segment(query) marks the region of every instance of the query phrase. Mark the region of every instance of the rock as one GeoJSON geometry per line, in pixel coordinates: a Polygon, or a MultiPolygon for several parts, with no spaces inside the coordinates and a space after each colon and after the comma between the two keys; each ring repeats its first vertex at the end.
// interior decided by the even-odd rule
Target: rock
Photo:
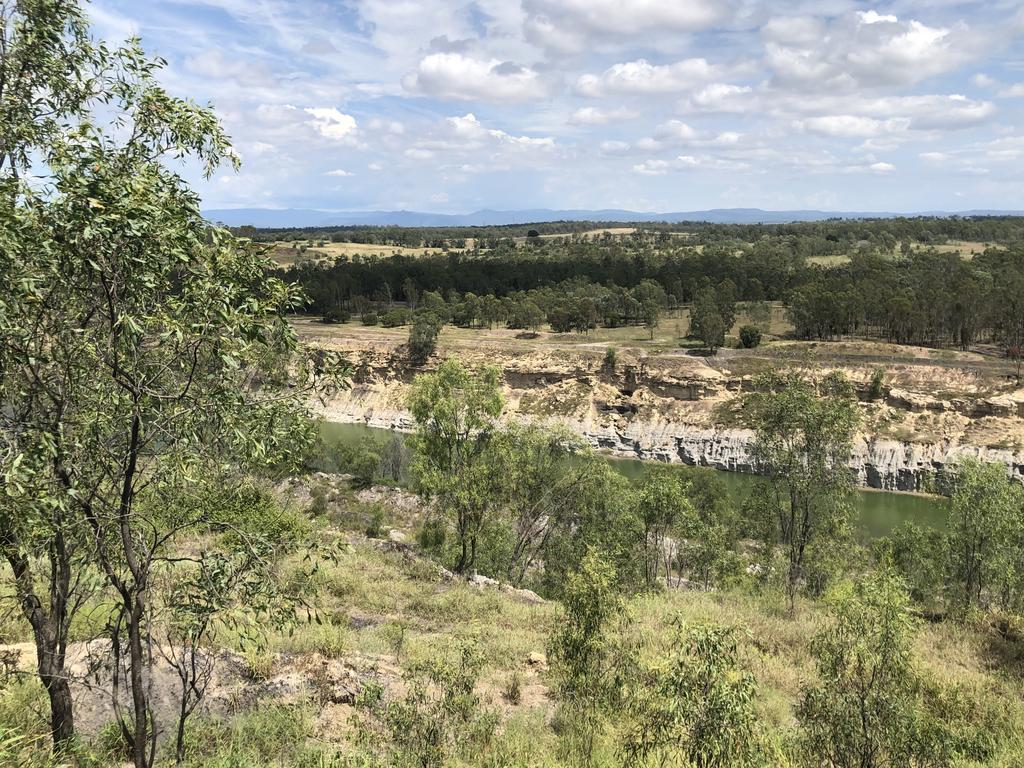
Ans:
{"type": "Polygon", "coordinates": [[[540,671],[545,671],[549,668],[545,654],[538,652],[530,652],[527,657],[527,662],[529,666],[540,671]]]}
{"type": "Polygon", "coordinates": [[[408,537],[406,533],[397,529],[390,529],[388,532],[387,537],[389,541],[399,544],[408,544],[408,537]]]}
{"type": "Polygon", "coordinates": [[[530,604],[542,604],[547,601],[534,592],[528,589],[516,588],[509,585],[501,585],[500,590],[521,601],[530,604]]]}
{"type": "Polygon", "coordinates": [[[499,582],[483,575],[474,573],[473,575],[468,578],[468,582],[475,587],[482,589],[486,587],[492,587],[496,588],[499,586],[499,582]]]}

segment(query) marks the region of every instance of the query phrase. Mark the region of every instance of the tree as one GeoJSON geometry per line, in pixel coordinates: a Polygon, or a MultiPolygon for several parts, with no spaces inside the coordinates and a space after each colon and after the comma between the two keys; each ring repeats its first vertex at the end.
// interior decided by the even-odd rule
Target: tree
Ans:
{"type": "Polygon", "coordinates": [[[686,519],[695,517],[696,513],[687,495],[688,487],[677,470],[669,467],[656,467],[647,471],[636,495],[635,504],[638,515],[643,525],[644,571],[647,587],[653,587],[656,582],[663,565],[667,579],[670,575],[671,558],[666,548],[666,538],[669,531],[686,519]]]}
{"type": "Polygon", "coordinates": [[[86,33],[75,4],[39,2],[2,5],[4,41],[20,51],[23,42],[41,58],[20,63],[38,81],[26,91],[3,91],[4,119],[27,120],[3,135],[42,145],[4,146],[8,164],[0,200],[5,306],[0,321],[0,351],[4,494],[0,509],[0,542],[37,644],[40,678],[50,694],[54,738],[59,748],[73,735],[73,717],[63,668],[68,626],[86,576],[98,574],[114,605],[109,624],[114,647],[124,648],[132,708],[121,724],[139,768],[152,763],[156,732],[148,692],[154,569],[166,560],[178,534],[203,523],[195,515],[169,525],[159,502],[202,477],[237,483],[240,470],[281,466],[313,436],[303,403],[315,375],[337,368],[329,357],[293,365],[298,341],[283,315],[303,305],[299,289],[267,275],[272,265],[259,251],[205,224],[196,196],[160,159],[191,154],[209,174],[234,152],[211,111],[168,95],[154,79],[161,62],[148,60],[135,41],[116,51],[80,42],[86,33]],[[31,157],[33,173],[45,175],[45,193],[18,181],[31,157]],[[20,97],[33,103],[13,108],[20,97]],[[37,568],[39,554],[50,562],[37,568]]]}
{"type": "Polygon", "coordinates": [[[512,584],[520,586],[534,567],[545,558],[549,541],[558,532],[571,529],[575,510],[588,476],[586,463],[576,459],[582,444],[569,434],[534,426],[510,425],[494,434],[486,456],[488,474],[496,480],[496,492],[490,501],[495,508],[503,508],[508,517],[499,523],[506,541],[499,549],[505,562],[499,572],[512,584]]]}
{"type": "Polygon", "coordinates": [[[623,747],[625,766],[680,765],[696,768],[738,768],[777,764],[772,758],[778,758],[757,725],[755,706],[756,683],[752,674],[740,668],[735,630],[727,627],[707,626],[686,627],[680,623],[671,653],[666,663],[640,673],[637,682],[628,690],[627,707],[631,720],[623,747]]]}
{"type": "Polygon", "coordinates": [[[410,360],[414,365],[422,365],[434,354],[442,325],[441,319],[431,312],[419,312],[414,316],[409,334],[408,345],[410,360]]]}
{"type": "Polygon", "coordinates": [[[659,323],[660,313],[661,309],[659,305],[653,301],[648,300],[642,304],[643,323],[648,330],[650,337],[653,341],[654,336],[654,332],[659,323]]]}
{"type": "Polygon", "coordinates": [[[496,420],[502,412],[504,401],[500,391],[498,369],[486,367],[475,373],[468,370],[457,360],[446,360],[435,373],[416,376],[409,399],[409,407],[416,423],[414,471],[420,492],[427,497],[436,499],[438,509],[454,521],[460,550],[454,570],[462,574],[474,566],[477,546],[485,515],[490,507],[490,483],[496,480],[491,472],[486,472],[481,458],[496,427],[496,420]]]}
{"type": "Polygon", "coordinates": [[[814,764],[843,768],[872,768],[956,764],[960,746],[941,720],[942,711],[932,711],[927,683],[916,667],[912,653],[916,625],[909,612],[906,593],[899,579],[884,571],[852,584],[845,584],[832,598],[832,622],[812,640],[812,651],[818,667],[820,682],[804,689],[797,711],[803,748],[814,764]]]}
{"type": "Polygon", "coordinates": [[[84,14],[75,2],[20,3],[0,1],[0,241],[0,278],[5,288],[0,304],[0,401],[5,403],[1,416],[0,469],[3,479],[0,512],[0,549],[12,572],[17,599],[33,633],[39,678],[49,698],[51,731],[55,752],[64,752],[74,737],[73,703],[64,667],[69,626],[84,595],[78,578],[85,542],[78,536],[65,503],[54,503],[52,489],[38,478],[47,473],[53,448],[48,444],[54,410],[39,407],[28,397],[15,398],[20,386],[12,372],[30,353],[32,327],[19,325],[19,320],[31,320],[31,304],[46,295],[31,285],[35,271],[24,252],[35,233],[25,206],[17,204],[19,196],[28,190],[20,183],[37,152],[45,155],[51,141],[60,141],[64,124],[87,117],[90,104],[110,81],[88,82],[96,72],[98,51],[93,46],[84,14]],[[42,560],[48,567],[32,567],[42,560]]]}
{"type": "Polygon", "coordinates": [[[557,678],[557,688],[567,729],[567,752],[584,764],[589,764],[603,715],[619,702],[632,662],[631,649],[624,642],[629,619],[625,602],[619,590],[619,580],[614,567],[598,550],[589,550],[582,560],[579,569],[569,576],[562,599],[564,615],[548,642],[548,654],[557,678]]]}
{"type": "Polygon", "coordinates": [[[715,292],[712,288],[704,288],[696,297],[691,309],[690,322],[690,335],[701,340],[713,355],[724,343],[726,328],[715,292]]]}
{"type": "Polygon", "coordinates": [[[797,590],[803,578],[809,550],[846,536],[850,514],[849,496],[852,491],[853,476],[847,465],[851,452],[851,443],[859,420],[851,384],[839,374],[829,374],[816,384],[796,374],[768,376],[760,381],[762,392],[749,395],[746,401],[756,433],[752,454],[759,472],[765,477],[763,492],[757,495],[765,519],[785,549],[787,562],[786,592],[792,612],[797,590]]]}
{"type": "Polygon", "coordinates": [[[527,329],[536,330],[545,322],[545,314],[534,301],[529,299],[522,299],[513,303],[508,314],[507,324],[509,328],[518,329],[527,329]]]}
{"type": "Polygon", "coordinates": [[[740,328],[739,334],[740,343],[743,348],[750,349],[760,346],[762,335],[761,331],[756,325],[745,325],[740,328]]]}
{"type": "Polygon", "coordinates": [[[1023,526],[1020,521],[1020,513],[1024,505],[1020,488],[1007,477],[1005,466],[1001,464],[984,464],[974,460],[965,460],[958,469],[949,522],[949,561],[951,565],[951,602],[955,610],[962,616],[972,609],[984,608],[993,601],[1008,600],[1019,577],[1018,566],[1023,526]]]}
{"type": "Polygon", "coordinates": [[[419,290],[416,282],[412,277],[407,277],[402,284],[402,291],[409,309],[416,309],[420,296],[419,290]]]}

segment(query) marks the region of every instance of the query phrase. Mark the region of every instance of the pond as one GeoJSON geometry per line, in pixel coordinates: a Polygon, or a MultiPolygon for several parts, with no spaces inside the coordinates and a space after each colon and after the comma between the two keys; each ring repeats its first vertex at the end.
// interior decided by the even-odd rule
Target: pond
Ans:
{"type": "MultiPolygon", "coordinates": [[[[921,525],[945,527],[948,508],[948,498],[864,489],[858,489],[855,499],[859,528],[866,539],[885,535],[905,521],[911,521],[921,525]]],[[[392,433],[387,430],[368,427],[364,425],[321,422],[321,434],[326,443],[353,443],[365,437],[389,437],[392,433]]],[[[755,476],[722,471],[718,472],[735,504],[740,505],[752,489],[756,480],[755,476]]],[[[608,460],[616,470],[632,480],[637,479],[651,462],[609,456],[608,460]]]]}

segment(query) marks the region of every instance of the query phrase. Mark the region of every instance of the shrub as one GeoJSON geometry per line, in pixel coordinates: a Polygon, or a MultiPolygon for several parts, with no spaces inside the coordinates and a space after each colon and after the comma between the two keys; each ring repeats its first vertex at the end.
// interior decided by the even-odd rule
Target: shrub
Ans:
{"type": "Polygon", "coordinates": [[[378,324],[378,314],[374,311],[367,311],[362,314],[361,319],[362,324],[366,326],[374,326],[378,324]]]}
{"type": "Polygon", "coordinates": [[[403,326],[409,323],[411,313],[406,309],[399,308],[390,311],[384,314],[380,319],[381,326],[390,328],[403,326]]]}
{"type": "Polygon", "coordinates": [[[755,348],[760,345],[762,337],[762,332],[756,325],[743,325],[739,331],[739,336],[741,347],[749,349],[755,348]]]}
{"type": "Polygon", "coordinates": [[[606,349],[602,364],[602,368],[605,372],[613,374],[615,373],[617,365],[617,352],[615,348],[610,347],[606,349]]]}
{"type": "Polygon", "coordinates": [[[641,674],[627,701],[633,719],[624,742],[625,765],[688,765],[714,768],[779,765],[756,721],[755,700],[756,685],[753,675],[740,667],[735,631],[728,627],[700,626],[687,629],[680,625],[674,647],[667,662],[641,674]]]}
{"type": "Polygon", "coordinates": [[[322,322],[326,324],[340,324],[347,323],[350,319],[351,315],[348,311],[340,307],[335,307],[326,311],[322,318],[322,322]]]}
{"type": "Polygon", "coordinates": [[[405,676],[406,692],[402,698],[384,702],[381,687],[367,687],[359,701],[359,707],[372,711],[384,734],[375,733],[368,719],[361,722],[360,740],[368,745],[381,743],[380,734],[385,737],[388,765],[434,768],[461,763],[457,758],[477,756],[486,749],[493,739],[498,722],[496,714],[484,708],[474,690],[481,667],[480,657],[468,645],[461,648],[456,659],[433,659],[412,665],[405,676]]]}
{"type": "Polygon", "coordinates": [[[868,392],[868,398],[872,401],[877,401],[883,396],[884,392],[883,385],[884,385],[885,369],[880,367],[873,372],[870,382],[868,392]]]}
{"type": "Polygon", "coordinates": [[[421,313],[416,316],[410,329],[408,346],[410,361],[416,365],[421,365],[426,362],[435,351],[442,324],[439,318],[431,313],[421,313]]]}
{"type": "Polygon", "coordinates": [[[518,705],[522,699],[522,683],[521,678],[518,672],[513,672],[509,677],[505,685],[502,695],[506,702],[513,705],[518,705]]]}

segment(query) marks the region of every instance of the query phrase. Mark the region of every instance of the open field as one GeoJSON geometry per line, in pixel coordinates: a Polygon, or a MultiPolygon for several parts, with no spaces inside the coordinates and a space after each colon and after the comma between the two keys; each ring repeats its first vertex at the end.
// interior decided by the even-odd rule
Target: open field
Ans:
{"type": "Polygon", "coordinates": [[[426,255],[441,253],[441,248],[414,248],[410,247],[342,242],[304,241],[282,242],[268,243],[270,250],[270,256],[280,265],[285,267],[304,262],[322,262],[333,263],[340,255],[349,258],[356,256],[372,256],[387,257],[397,255],[416,257],[426,255]]]}

